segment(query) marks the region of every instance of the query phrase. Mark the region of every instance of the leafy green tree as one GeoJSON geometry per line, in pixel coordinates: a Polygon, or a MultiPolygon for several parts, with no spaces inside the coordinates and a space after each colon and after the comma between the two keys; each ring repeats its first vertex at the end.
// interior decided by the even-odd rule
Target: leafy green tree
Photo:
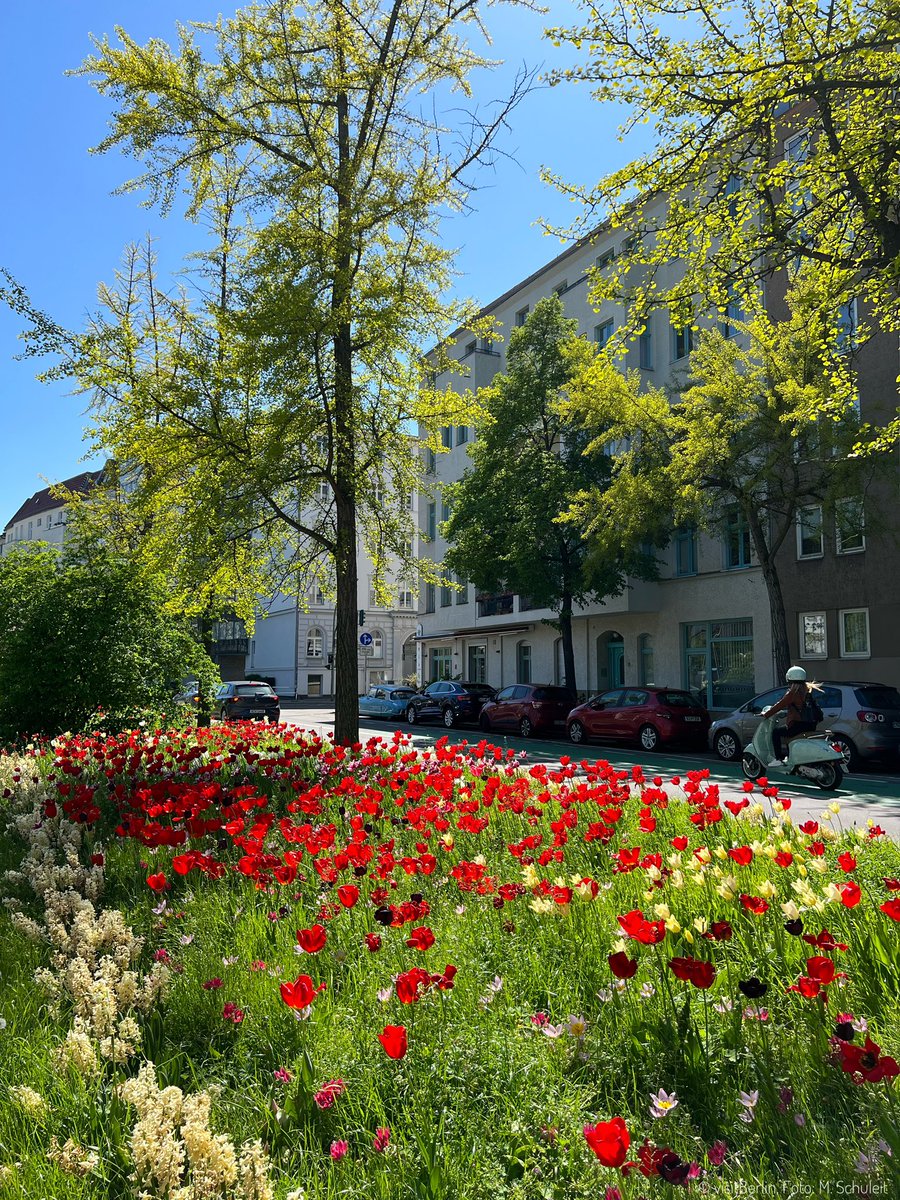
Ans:
{"type": "Polygon", "coordinates": [[[174,621],[166,610],[166,587],[163,579],[146,575],[134,562],[105,546],[81,544],[61,551],[41,542],[18,547],[0,559],[0,739],[13,740],[36,734],[47,736],[92,727],[123,728],[170,708],[173,692],[186,677],[197,679],[208,694],[218,679],[215,667],[191,633],[187,621],[174,621]]]}
{"type": "Polygon", "coordinates": [[[616,457],[608,487],[586,491],[572,506],[571,518],[585,523],[588,536],[602,548],[616,545],[620,528],[650,511],[669,512],[676,523],[693,523],[719,533],[746,527],[766,584],[770,607],[776,672],[783,675],[791,661],[777,554],[795,528],[799,508],[809,505],[831,506],[861,497],[879,476],[885,458],[855,455],[854,450],[875,435],[859,423],[853,374],[847,354],[841,352],[833,300],[814,278],[803,275],[788,294],[789,317],[777,322],[760,310],[734,327],[737,336],[725,337],[719,329],[704,330],[690,359],[689,386],[673,403],[660,392],[627,391],[609,375],[588,377],[568,402],[567,416],[603,438],[628,439],[637,450],[616,457]]]}
{"type": "Polygon", "coordinates": [[[577,321],[564,318],[561,300],[556,295],[540,300],[522,327],[512,330],[507,357],[507,370],[477,395],[487,417],[470,451],[472,463],[459,482],[443,489],[452,512],[443,530],[452,544],[445,557],[445,566],[486,592],[505,588],[528,596],[535,606],[554,609],[562,643],[566,686],[577,688],[572,632],[573,605],[621,593],[629,576],[654,577],[656,561],[644,547],[654,534],[642,525],[637,538],[627,537],[589,545],[579,524],[559,520],[581,491],[602,494],[610,479],[610,459],[605,449],[585,457],[588,439],[582,430],[564,421],[560,401],[577,381],[590,373],[597,353],[592,345],[577,333],[577,321]]]}
{"type": "MultiPolygon", "coordinates": [[[[404,498],[416,485],[417,453],[408,430],[423,424],[439,450],[439,425],[471,421],[464,399],[420,394],[422,351],[471,318],[470,305],[445,300],[453,253],[438,242],[439,216],[466,203],[468,170],[486,158],[512,107],[531,86],[528,72],[520,75],[507,102],[462,116],[454,92],[471,93],[470,75],[490,65],[466,40],[483,32],[478,0],[327,0],[321,4],[269,0],[207,25],[181,26],[176,49],[157,39],[141,46],[120,29],[117,44],[103,39],[82,69],[115,104],[110,133],[97,149],[130,152],[146,170],[126,188],[148,188],[150,201],[168,209],[182,189],[188,194],[188,216],[208,226],[213,244],[199,256],[200,295],[160,288],[149,252],[133,251],[84,337],[63,345],[68,368],[95,399],[99,442],[132,472],[131,504],[143,507],[144,553],[168,567],[184,604],[203,608],[207,591],[225,597],[245,616],[255,592],[292,591],[307,570],[332,584],[336,597],[336,738],[348,742],[357,737],[357,550],[364,543],[376,563],[376,586],[385,590],[387,551],[400,554],[411,530],[404,498]]],[[[38,320],[34,347],[54,347],[53,323],[38,320]]],[[[12,285],[10,299],[27,311],[12,285]]]]}
{"type": "Polygon", "coordinates": [[[740,0],[735,4],[688,0],[628,0],[616,5],[590,5],[583,27],[550,31],[554,40],[588,48],[586,62],[555,77],[590,83],[598,100],[627,105],[626,130],[646,123],[655,135],[653,148],[587,190],[560,184],[586,203],[586,223],[600,215],[628,232],[620,258],[596,278],[597,294],[630,296],[632,323],[640,324],[649,306],[664,304],[688,318],[699,295],[723,309],[734,290],[746,294],[757,276],[800,262],[843,277],[845,285],[865,298],[877,321],[895,328],[900,324],[900,213],[896,201],[896,165],[900,151],[896,85],[900,74],[900,22],[895,4],[854,0],[740,0]]]}

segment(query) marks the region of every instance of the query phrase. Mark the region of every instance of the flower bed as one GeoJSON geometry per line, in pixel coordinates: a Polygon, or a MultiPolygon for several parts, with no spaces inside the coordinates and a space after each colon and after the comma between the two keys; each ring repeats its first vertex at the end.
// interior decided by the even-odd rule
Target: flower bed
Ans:
{"type": "Polygon", "coordinates": [[[774,787],[723,803],[702,770],[668,781],[589,762],[530,766],[489,745],[414,751],[404,736],[343,750],[296,731],[238,724],[208,730],[61,739],[20,759],[0,760],[0,785],[13,825],[2,847],[7,913],[0,922],[0,1046],[0,1196],[274,1197],[563,1198],[667,1196],[676,1185],[707,1196],[764,1195],[763,1187],[845,1185],[874,1196],[897,1194],[900,1160],[896,1102],[900,1029],[900,852],[878,828],[839,834],[832,810],[797,827],[774,787]]]}

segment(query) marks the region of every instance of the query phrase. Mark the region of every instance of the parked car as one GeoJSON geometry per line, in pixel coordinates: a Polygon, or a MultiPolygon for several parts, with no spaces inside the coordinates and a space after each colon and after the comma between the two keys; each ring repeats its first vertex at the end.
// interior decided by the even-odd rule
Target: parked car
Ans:
{"type": "Polygon", "coordinates": [[[477,724],[483,705],[495,696],[495,689],[483,683],[448,681],[440,681],[430,684],[421,691],[415,693],[407,703],[406,716],[410,724],[426,720],[440,720],[448,729],[459,723],[468,722],[477,724]]]}
{"type": "Polygon", "coordinates": [[[569,713],[566,723],[569,739],[577,745],[591,738],[637,741],[644,750],[653,751],[662,743],[678,741],[705,744],[710,722],[709,714],[688,691],[669,687],[648,686],[617,688],[592,698],[569,713]]]}
{"type": "Polygon", "coordinates": [[[279,698],[272,687],[267,683],[255,681],[239,681],[224,683],[216,693],[214,707],[221,720],[259,718],[277,723],[280,719],[280,709],[279,698]]]}
{"type": "MultiPolygon", "coordinates": [[[[896,762],[900,753],[900,692],[894,687],[877,683],[824,681],[814,694],[823,712],[823,722],[819,725],[832,733],[832,742],[841,749],[846,770],[857,770],[864,760],[883,758],[896,762]]],[[[744,748],[752,738],[762,718],[762,710],[784,697],[786,687],[782,685],[755,697],[728,715],[713,722],[709,731],[709,745],[725,762],[740,759],[744,748]]]]}
{"type": "Polygon", "coordinates": [[[200,698],[200,687],[199,682],[195,680],[191,680],[186,682],[178,692],[173,696],[173,703],[198,706],[200,698]]]}
{"type": "Polygon", "coordinates": [[[516,729],[522,737],[527,738],[538,732],[552,732],[555,728],[564,726],[568,714],[577,702],[576,694],[568,689],[551,685],[517,684],[503,688],[491,699],[484,704],[479,719],[480,728],[487,733],[497,729],[516,729]]]}
{"type": "Polygon", "coordinates": [[[406,685],[402,685],[381,683],[370,687],[368,692],[359,698],[358,709],[360,716],[379,717],[385,719],[401,717],[405,715],[408,702],[415,696],[415,689],[406,685]]]}

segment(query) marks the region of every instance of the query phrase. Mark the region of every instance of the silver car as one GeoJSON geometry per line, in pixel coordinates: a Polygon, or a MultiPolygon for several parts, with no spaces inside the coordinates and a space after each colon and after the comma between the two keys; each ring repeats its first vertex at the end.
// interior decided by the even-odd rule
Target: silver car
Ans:
{"type": "MultiPolygon", "coordinates": [[[[824,681],[813,692],[824,714],[820,729],[830,730],[832,743],[842,750],[846,770],[857,770],[864,760],[884,759],[896,766],[900,757],[900,692],[894,687],[877,683],[824,681]]],[[[736,761],[758,727],[763,709],[779,701],[788,689],[783,685],[755,697],[727,716],[714,721],[709,730],[709,745],[724,761],[736,761]]]]}

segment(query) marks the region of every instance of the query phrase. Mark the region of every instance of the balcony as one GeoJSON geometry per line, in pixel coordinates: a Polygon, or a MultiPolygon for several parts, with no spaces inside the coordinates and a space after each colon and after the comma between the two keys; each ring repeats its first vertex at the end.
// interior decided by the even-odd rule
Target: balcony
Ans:
{"type": "Polygon", "coordinates": [[[512,593],[493,595],[483,595],[477,597],[477,617],[491,617],[512,614],[514,598],[512,593]]]}

